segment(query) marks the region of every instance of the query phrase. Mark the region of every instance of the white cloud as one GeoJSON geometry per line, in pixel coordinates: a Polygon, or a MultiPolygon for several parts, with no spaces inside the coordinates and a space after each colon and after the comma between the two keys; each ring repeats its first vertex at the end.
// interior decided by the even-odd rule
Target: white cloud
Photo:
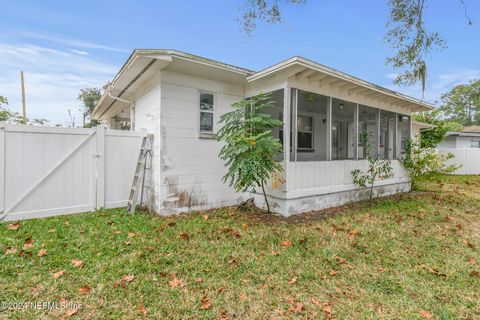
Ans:
{"type": "Polygon", "coordinates": [[[0,68],[2,72],[0,76],[0,95],[7,96],[9,103],[9,108],[17,112],[21,110],[20,70],[24,71],[25,79],[27,110],[27,116],[31,118],[46,118],[53,124],[59,123],[64,124],[68,117],[68,108],[76,115],[77,124],[80,124],[81,119],[79,110],[80,104],[77,98],[80,89],[86,87],[100,87],[113,78],[119,67],[84,54],[73,52],[70,48],[64,51],[31,44],[15,45],[0,42],[0,68]]]}
{"type": "MultiPolygon", "coordinates": [[[[466,84],[470,81],[476,79],[480,79],[480,70],[456,70],[451,72],[435,76],[428,78],[426,87],[424,100],[431,103],[439,101],[442,94],[447,92],[457,85],[462,84],[466,84]]],[[[407,95],[421,99],[422,96],[420,84],[408,87],[406,86],[397,86],[390,84],[385,87],[403,93],[407,95]]],[[[396,76],[396,74],[387,74],[384,76],[392,81],[396,76]]]]}
{"type": "Polygon", "coordinates": [[[17,33],[19,36],[34,39],[43,40],[61,45],[79,48],[90,49],[97,49],[117,52],[126,53],[130,51],[124,49],[95,43],[81,40],[54,35],[41,33],[29,32],[22,31],[17,33]]]}
{"type": "Polygon", "coordinates": [[[89,54],[88,52],[74,49],[71,49],[70,52],[75,53],[81,55],[88,56],[89,54]]]}

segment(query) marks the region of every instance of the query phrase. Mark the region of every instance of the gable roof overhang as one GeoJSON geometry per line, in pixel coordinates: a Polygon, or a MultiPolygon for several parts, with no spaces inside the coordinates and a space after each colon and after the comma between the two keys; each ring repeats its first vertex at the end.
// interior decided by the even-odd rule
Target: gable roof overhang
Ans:
{"type": "Polygon", "coordinates": [[[92,118],[98,120],[105,120],[125,111],[126,107],[130,107],[131,103],[134,99],[134,93],[146,82],[161,71],[165,69],[196,76],[233,83],[245,83],[246,76],[255,73],[249,70],[175,50],[165,49],[135,49],[105,91],[92,113],[92,118]]]}
{"type": "Polygon", "coordinates": [[[425,111],[434,109],[434,106],[428,103],[371,83],[336,70],[307,59],[296,56],[255,73],[247,76],[247,81],[250,86],[254,86],[257,83],[271,79],[276,77],[302,79],[312,83],[316,83],[319,85],[326,85],[331,88],[341,89],[346,91],[350,94],[354,94],[369,97],[374,96],[376,99],[400,106],[412,112],[425,111]]]}

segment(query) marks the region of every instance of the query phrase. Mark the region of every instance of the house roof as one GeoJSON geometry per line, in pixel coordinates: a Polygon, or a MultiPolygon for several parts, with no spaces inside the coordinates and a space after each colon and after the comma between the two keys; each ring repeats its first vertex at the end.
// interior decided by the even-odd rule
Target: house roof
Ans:
{"type": "Polygon", "coordinates": [[[297,56],[291,58],[257,72],[228,64],[172,49],[135,49],[105,91],[92,113],[93,119],[107,119],[123,111],[123,108],[127,107],[133,99],[133,93],[144,83],[162,69],[167,69],[199,76],[217,79],[228,82],[254,85],[258,81],[263,81],[273,76],[296,77],[304,77],[314,81],[323,82],[342,87],[368,95],[376,95],[389,102],[399,104],[413,112],[433,109],[433,105],[382,87],[330,68],[310,60],[297,56]]]}
{"type": "Polygon", "coordinates": [[[480,126],[476,125],[474,125],[472,126],[463,127],[465,128],[461,131],[463,132],[466,133],[480,133],[480,126]]]}
{"type": "Polygon", "coordinates": [[[412,125],[416,126],[420,128],[420,130],[425,129],[431,129],[436,127],[435,125],[422,122],[416,121],[412,121],[412,125]]]}

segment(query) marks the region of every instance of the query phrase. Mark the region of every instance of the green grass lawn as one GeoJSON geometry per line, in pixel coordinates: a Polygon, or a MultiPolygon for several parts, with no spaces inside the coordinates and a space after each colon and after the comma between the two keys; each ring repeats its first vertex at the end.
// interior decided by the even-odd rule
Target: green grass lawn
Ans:
{"type": "MultiPolygon", "coordinates": [[[[422,185],[422,191],[379,200],[372,209],[365,203],[285,219],[251,210],[230,208],[165,218],[141,213],[131,215],[122,210],[107,210],[94,213],[25,221],[21,221],[18,230],[13,223],[0,223],[0,302],[68,302],[82,305],[72,318],[103,319],[127,318],[208,319],[334,318],[339,319],[480,319],[480,177],[467,177],[445,177],[422,185]]],[[[68,310],[24,309],[6,310],[4,305],[0,312],[0,318],[27,319],[69,317],[68,310]]]]}

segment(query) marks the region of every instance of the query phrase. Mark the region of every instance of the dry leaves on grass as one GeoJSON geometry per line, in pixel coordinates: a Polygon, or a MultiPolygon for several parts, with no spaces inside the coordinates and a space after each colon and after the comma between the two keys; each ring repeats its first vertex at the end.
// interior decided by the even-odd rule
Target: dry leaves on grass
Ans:
{"type": "Polygon", "coordinates": [[[201,301],[201,309],[206,310],[207,310],[211,307],[212,303],[210,299],[206,296],[204,296],[201,301]]]}
{"type": "Polygon", "coordinates": [[[292,279],[288,281],[289,282],[287,283],[292,285],[296,283],[297,281],[297,277],[293,277],[292,279]]]}
{"type": "Polygon", "coordinates": [[[13,230],[15,231],[19,229],[20,227],[20,222],[15,222],[17,223],[12,223],[7,226],[8,231],[9,230],[13,230]]]}
{"type": "Polygon", "coordinates": [[[71,308],[73,309],[69,309],[65,314],[67,317],[71,317],[76,314],[77,314],[78,310],[78,308],[71,308]]]}
{"type": "Polygon", "coordinates": [[[80,268],[83,267],[84,263],[82,260],[76,259],[72,259],[71,262],[73,265],[80,268]]]}
{"type": "Polygon", "coordinates": [[[114,283],[114,288],[118,288],[120,285],[122,288],[126,288],[126,284],[132,282],[135,278],[135,276],[133,275],[125,275],[122,279],[114,283]]]}
{"type": "Polygon", "coordinates": [[[144,316],[145,317],[146,317],[148,312],[143,301],[140,303],[139,310],[144,316]]]}
{"type": "Polygon", "coordinates": [[[287,241],[283,241],[281,245],[285,247],[289,247],[293,245],[292,244],[290,241],[286,240],[287,241]]]}
{"type": "Polygon", "coordinates": [[[23,249],[27,249],[32,248],[34,247],[33,242],[34,241],[30,238],[26,238],[28,239],[25,239],[23,247],[23,249]]]}
{"type": "Polygon", "coordinates": [[[247,300],[248,298],[248,297],[245,293],[243,294],[239,297],[240,301],[242,301],[242,302],[247,300]]]}
{"type": "Polygon", "coordinates": [[[438,269],[434,268],[429,268],[428,271],[432,274],[439,277],[446,277],[448,276],[444,273],[441,273],[438,269]]]}
{"type": "Polygon", "coordinates": [[[203,214],[203,218],[206,222],[209,218],[209,217],[206,213],[204,216],[203,214]]]}
{"type": "Polygon", "coordinates": [[[472,271],[468,274],[472,277],[475,277],[480,278],[480,272],[478,271],[472,270],[474,271],[472,271]]]}
{"type": "Polygon", "coordinates": [[[55,279],[57,279],[65,274],[66,271],[64,270],[60,270],[62,271],[59,271],[53,274],[52,277],[55,279]]]}
{"type": "Polygon", "coordinates": [[[5,251],[5,255],[14,254],[17,252],[17,248],[15,247],[9,247],[11,248],[7,248],[5,251]]]}
{"type": "Polygon", "coordinates": [[[168,283],[171,288],[175,288],[181,285],[181,280],[175,275],[177,274],[173,274],[171,277],[171,279],[168,283]]]}
{"type": "Polygon", "coordinates": [[[37,255],[38,257],[42,257],[46,255],[47,254],[47,250],[46,249],[43,249],[39,250],[39,251],[37,255]]]}
{"type": "Polygon", "coordinates": [[[432,319],[433,317],[433,315],[428,311],[421,310],[420,312],[420,316],[425,319],[432,319]]]}
{"type": "Polygon", "coordinates": [[[91,289],[88,285],[85,285],[79,288],[79,293],[82,294],[87,294],[89,293],[91,289]]]}

